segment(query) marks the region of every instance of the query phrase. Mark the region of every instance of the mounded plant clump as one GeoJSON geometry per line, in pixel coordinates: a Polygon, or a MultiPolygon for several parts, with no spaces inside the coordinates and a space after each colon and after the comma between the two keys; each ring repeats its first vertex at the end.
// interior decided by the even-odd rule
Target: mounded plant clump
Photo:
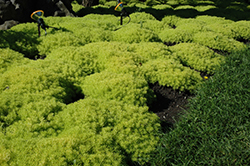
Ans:
{"type": "Polygon", "coordinates": [[[148,160],[150,154],[154,151],[155,147],[158,142],[157,133],[159,126],[157,115],[148,112],[146,107],[139,107],[127,104],[124,104],[120,102],[89,98],[64,106],[52,101],[48,102],[46,107],[42,109],[43,102],[35,103],[31,113],[26,111],[33,105],[28,105],[21,112],[22,119],[15,124],[5,129],[5,134],[1,132],[1,164],[24,165],[28,164],[35,165],[72,165],[70,164],[99,165],[105,164],[110,165],[117,165],[126,164],[132,161],[136,161],[142,163],[148,160]]]}
{"type": "MultiPolygon", "coordinates": [[[[156,114],[149,112],[149,105],[156,97],[148,85],[157,83],[162,86],[170,87],[178,91],[194,93],[205,80],[201,77],[201,72],[207,74],[216,74],[218,68],[230,53],[246,48],[245,42],[249,41],[249,21],[234,21],[212,16],[199,16],[191,18],[180,17],[186,10],[191,11],[190,15],[195,15],[199,10],[204,12],[210,9],[201,8],[201,2],[192,1],[198,6],[192,6],[183,1],[176,1],[160,2],[148,1],[142,3],[138,1],[126,1],[131,12],[131,21],[127,25],[121,26],[119,21],[120,17],[115,15],[113,9],[117,3],[113,1],[109,2],[101,1],[101,5],[90,8],[84,8],[74,2],[73,9],[84,17],[43,17],[46,24],[60,29],[48,28],[46,37],[43,29],[39,38],[36,23],[20,24],[8,30],[0,32],[0,154],[0,165],[130,165],[136,163],[140,165],[152,162],[152,154],[156,154],[159,143],[160,121],[156,114]],[[101,10],[110,14],[83,14],[101,10]],[[178,13],[176,15],[165,15],[165,11],[178,13]],[[186,4],[185,6],[178,6],[178,4],[186,4]]],[[[176,141],[174,137],[181,138],[174,129],[172,140],[176,141]]],[[[178,152],[184,156],[189,156],[182,151],[181,144],[178,152]]],[[[173,154],[177,147],[171,149],[169,155],[173,154]]],[[[215,4],[207,2],[211,8],[215,4]]],[[[172,147],[167,142],[164,146],[172,147]]],[[[178,126],[176,131],[183,130],[178,126]]],[[[125,17],[124,23],[130,19],[125,17]]],[[[173,145],[179,145],[177,140],[173,145]]],[[[210,132],[218,135],[217,131],[210,132]]],[[[199,119],[193,120],[198,123],[199,119]]],[[[213,160],[208,157],[209,161],[213,160]]],[[[240,61],[244,62],[244,58],[240,61]]]]}

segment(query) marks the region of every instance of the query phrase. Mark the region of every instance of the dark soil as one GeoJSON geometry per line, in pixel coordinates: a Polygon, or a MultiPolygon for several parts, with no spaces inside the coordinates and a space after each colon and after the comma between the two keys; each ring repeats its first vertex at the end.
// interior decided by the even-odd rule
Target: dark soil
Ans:
{"type": "Polygon", "coordinates": [[[158,115],[161,121],[163,132],[167,131],[171,128],[172,128],[175,123],[179,120],[180,116],[184,114],[185,110],[189,109],[188,108],[188,99],[192,98],[195,95],[193,95],[188,92],[182,92],[174,89],[170,87],[167,87],[159,85],[159,83],[154,83],[156,84],[150,84],[149,87],[153,90],[155,95],[156,95],[156,100],[149,106],[149,110],[153,112],[158,115]]]}

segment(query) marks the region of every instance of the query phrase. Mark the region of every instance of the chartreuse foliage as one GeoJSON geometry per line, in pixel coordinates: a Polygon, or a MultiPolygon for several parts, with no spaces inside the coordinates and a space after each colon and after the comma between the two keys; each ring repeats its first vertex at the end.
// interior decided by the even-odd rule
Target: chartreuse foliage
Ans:
{"type": "Polygon", "coordinates": [[[151,83],[159,82],[160,85],[173,87],[173,89],[178,89],[182,91],[186,90],[193,91],[197,88],[197,85],[201,82],[202,78],[200,76],[199,72],[194,71],[187,67],[185,67],[177,61],[173,59],[155,59],[157,60],[153,60],[149,61],[141,67],[141,70],[144,75],[146,80],[151,83]]]}
{"type": "Polygon", "coordinates": [[[12,30],[4,31],[0,31],[0,37],[1,35],[0,42],[0,48],[10,48],[16,51],[24,54],[24,56],[29,58],[34,59],[38,52],[37,47],[38,43],[39,43],[37,39],[37,28],[36,24],[32,23],[28,23],[24,24],[20,24],[10,29],[12,30]]]}
{"type": "MultiPolygon", "coordinates": [[[[95,158],[99,160],[109,161],[111,163],[116,161],[108,153],[114,154],[121,159],[137,161],[147,161],[148,153],[153,150],[157,142],[157,137],[155,136],[159,126],[157,116],[147,111],[147,107],[137,107],[119,102],[115,101],[100,100],[91,98],[89,98],[70,105],[69,105],[66,111],[61,113],[67,127],[65,131],[66,136],[69,135],[86,138],[88,140],[82,139],[84,142],[81,151],[87,154],[82,156],[84,161],[92,163],[95,158]],[[85,133],[89,133],[89,137],[85,136],[85,133]],[[82,111],[83,107],[85,111],[82,111]]],[[[60,134],[64,136],[64,133],[60,134]]]]}
{"type": "Polygon", "coordinates": [[[145,106],[145,105],[147,101],[147,95],[150,94],[148,85],[146,81],[143,77],[135,77],[130,74],[119,74],[103,71],[103,72],[91,75],[85,79],[82,86],[83,92],[86,96],[87,97],[104,99],[121,101],[128,104],[141,106],[145,106]]]}
{"type": "Polygon", "coordinates": [[[49,63],[43,67],[45,71],[47,67],[48,68],[53,70],[58,74],[62,75],[63,78],[66,78],[70,80],[75,83],[79,81],[81,78],[94,73],[97,71],[99,71],[99,67],[97,59],[97,55],[93,54],[89,51],[87,51],[83,46],[77,47],[72,46],[68,47],[61,47],[57,49],[52,50],[52,51],[47,57],[44,61],[47,62],[42,64],[44,64],[49,63]]]}
{"type": "MultiPolygon", "coordinates": [[[[101,100],[90,98],[73,103],[69,105],[53,117],[51,112],[47,117],[49,123],[41,122],[36,128],[38,132],[44,133],[47,128],[47,134],[55,129],[60,126],[60,133],[52,132],[54,135],[50,137],[45,137],[26,139],[20,135],[14,139],[1,139],[1,145],[4,150],[0,152],[1,160],[1,164],[20,165],[70,165],[74,164],[79,165],[126,165],[127,162],[136,161],[142,164],[149,160],[149,155],[154,150],[158,140],[156,134],[159,128],[158,119],[156,115],[148,112],[147,107],[138,107],[121,103],[116,101],[101,100]]],[[[46,119],[39,116],[33,119],[33,123],[37,118],[38,121],[46,119]]],[[[22,128],[17,125],[12,127],[12,131],[22,128]]],[[[32,128],[28,127],[25,131],[34,129],[36,125],[32,128]]],[[[25,124],[29,125],[30,123],[25,124]]]]}
{"type": "Polygon", "coordinates": [[[213,31],[227,36],[235,39],[239,41],[244,41],[248,40],[250,35],[250,31],[249,29],[250,25],[249,22],[245,21],[239,21],[235,22],[225,23],[221,23],[221,25],[215,24],[211,24],[207,25],[208,28],[213,31]]]}
{"type": "Polygon", "coordinates": [[[159,145],[158,152],[155,156],[153,164],[158,165],[230,165],[247,165],[250,161],[249,155],[250,155],[249,147],[250,137],[249,138],[250,130],[249,115],[250,106],[248,103],[250,102],[249,79],[250,70],[249,66],[250,60],[250,53],[248,49],[247,51],[241,51],[230,55],[226,60],[225,64],[222,64],[221,68],[216,71],[215,75],[202,86],[197,93],[195,98],[192,99],[189,105],[190,106],[189,113],[180,121],[176,124],[176,128],[162,137],[161,145],[159,145]]]}
{"type": "Polygon", "coordinates": [[[134,47],[133,47],[129,44],[124,43],[120,42],[94,42],[96,43],[91,43],[84,46],[83,49],[90,52],[90,54],[97,57],[98,65],[98,67],[96,71],[102,71],[108,69],[113,71],[111,72],[122,73],[138,73],[137,70],[137,66],[142,60],[141,61],[142,58],[138,55],[133,52],[134,47]]]}
{"type": "Polygon", "coordinates": [[[147,42],[159,42],[160,40],[157,34],[156,34],[150,30],[142,28],[141,28],[139,24],[129,23],[131,24],[129,24],[123,28],[118,30],[113,33],[113,40],[118,41],[120,41],[128,43],[132,43],[147,42]]]}
{"type": "MultiPolygon", "coordinates": [[[[19,111],[29,103],[37,102],[43,100],[50,100],[55,99],[60,102],[64,103],[68,103],[72,102],[77,95],[81,93],[80,91],[69,78],[60,73],[58,69],[61,67],[63,71],[63,63],[57,69],[53,71],[53,66],[49,69],[44,69],[41,63],[43,61],[35,61],[24,65],[10,68],[9,70],[0,75],[0,86],[1,90],[0,95],[0,121],[3,126],[8,126],[13,124],[17,120],[21,118],[19,111]]],[[[53,65],[58,65],[57,63],[53,65]]]]}
{"type": "Polygon", "coordinates": [[[173,29],[166,28],[159,33],[159,37],[160,37],[162,41],[168,44],[174,44],[178,43],[193,42],[217,50],[230,53],[239,50],[244,49],[245,45],[239,41],[245,40],[249,40],[248,31],[249,24],[246,22],[235,22],[221,18],[214,17],[208,16],[200,16],[195,19],[182,19],[177,17],[167,16],[162,21],[166,24],[170,25],[173,29]],[[234,27],[237,26],[238,28],[234,27]]]}
{"type": "Polygon", "coordinates": [[[20,66],[13,68],[12,68],[3,74],[1,76],[1,80],[0,84],[1,90],[1,94],[7,94],[9,93],[18,94],[22,96],[28,93],[35,93],[42,94],[55,97],[61,100],[62,101],[65,99],[66,95],[64,91],[64,88],[60,86],[62,83],[60,79],[56,73],[41,70],[38,68],[32,67],[36,65],[36,63],[34,62],[35,63],[31,64],[20,66]]]}
{"type": "Polygon", "coordinates": [[[13,124],[9,126],[4,129],[5,135],[6,138],[11,139],[19,138],[32,139],[37,137],[41,138],[42,137],[46,137],[55,136],[62,131],[62,124],[57,122],[55,118],[58,112],[62,111],[65,106],[66,105],[60,102],[59,102],[54,98],[49,99],[45,99],[39,98],[42,100],[35,100],[24,105],[23,107],[18,110],[18,120],[13,123],[13,124]]]}
{"type": "Polygon", "coordinates": [[[180,43],[170,48],[174,56],[176,56],[179,60],[180,58],[181,63],[186,66],[190,66],[192,68],[196,70],[201,71],[208,73],[213,73],[218,66],[222,63],[225,58],[225,57],[222,56],[216,53],[210,49],[204,46],[198,44],[192,43],[180,43]]]}
{"type": "Polygon", "coordinates": [[[59,82],[55,74],[46,74],[37,70],[26,67],[16,67],[18,68],[13,68],[1,75],[0,84],[1,89],[0,96],[1,100],[0,109],[0,121],[4,126],[13,124],[16,120],[20,118],[18,113],[21,107],[27,104],[38,100],[42,100],[45,98],[50,98],[53,96],[57,97],[58,99],[62,99],[65,94],[62,87],[59,86],[59,82]]]}
{"type": "Polygon", "coordinates": [[[57,32],[59,33],[49,35],[45,37],[46,36],[41,37],[43,38],[41,42],[38,46],[39,53],[42,55],[45,55],[49,53],[54,49],[64,46],[79,46],[83,45],[83,44],[79,37],[70,32],[57,32]]]}
{"type": "Polygon", "coordinates": [[[20,65],[26,63],[28,63],[28,59],[25,59],[23,54],[20,53],[12,50],[8,48],[4,49],[1,49],[0,47],[0,74],[1,74],[6,71],[12,66],[20,65]]]}
{"type": "Polygon", "coordinates": [[[130,16],[131,18],[131,22],[135,23],[139,23],[139,25],[142,21],[143,22],[150,20],[156,20],[156,18],[150,14],[143,12],[134,12],[136,13],[132,13],[130,16]]]}
{"type": "Polygon", "coordinates": [[[144,64],[144,63],[153,59],[161,58],[165,58],[167,59],[172,58],[171,53],[168,47],[161,43],[155,42],[144,42],[138,43],[128,44],[121,42],[97,42],[89,44],[88,44],[83,47],[84,49],[89,51],[89,53],[98,57],[98,62],[99,71],[107,70],[118,73],[130,73],[134,75],[140,75],[140,66],[144,64]]]}
{"type": "Polygon", "coordinates": [[[169,15],[171,16],[166,16],[160,21],[163,22],[165,24],[169,25],[170,27],[175,28],[177,23],[179,23],[177,22],[183,19],[179,17],[174,15],[169,15]]]}
{"type": "Polygon", "coordinates": [[[140,44],[135,43],[129,46],[132,48],[133,48],[134,52],[140,56],[141,58],[142,59],[147,62],[148,61],[155,59],[162,58],[169,59],[173,58],[172,55],[170,48],[163,44],[164,43],[154,42],[145,42],[141,43],[138,43],[140,44]]]}
{"type": "Polygon", "coordinates": [[[202,45],[206,46],[210,48],[227,52],[231,52],[230,53],[235,51],[245,49],[245,44],[242,43],[238,41],[231,39],[233,38],[227,38],[229,37],[217,33],[211,32],[199,32],[194,35],[193,42],[198,43],[202,45]]]}
{"type": "Polygon", "coordinates": [[[200,12],[203,12],[208,11],[214,9],[218,8],[217,7],[213,5],[201,5],[203,4],[195,6],[195,9],[200,12]]]}
{"type": "MultiPolygon", "coordinates": [[[[127,25],[123,27],[119,25],[119,17],[112,15],[108,15],[90,14],[83,17],[72,18],[66,17],[62,18],[58,17],[57,18],[51,17],[44,18],[47,24],[61,29],[57,30],[51,28],[47,30],[49,35],[37,39],[36,27],[34,23],[30,23],[25,25],[20,24],[3,35],[8,36],[7,34],[18,33],[28,34],[25,39],[26,43],[21,40],[21,44],[10,45],[10,40],[3,40],[3,47],[9,47],[22,53],[46,55],[52,50],[62,46],[81,46],[89,43],[93,43],[103,41],[118,41],[128,43],[153,42],[164,42],[168,44],[172,44],[190,42],[194,42],[219,51],[228,52],[243,48],[243,44],[237,41],[245,41],[249,39],[249,23],[246,21],[240,21],[236,22],[223,18],[208,16],[197,16],[197,18],[189,18],[187,19],[176,16],[165,16],[161,21],[157,20],[153,15],[143,12],[133,12],[130,16],[132,21],[127,25]],[[209,40],[206,36],[210,36],[209,40]]],[[[127,17],[124,22],[128,21],[127,17]]],[[[30,55],[25,55],[26,56],[33,57],[30,55]]]]}
{"type": "MultiPolygon", "coordinates": [[[[81,13],[83,17],[44,17],[45,23],[58,29],[48,28],[46,37],[44,32],[41,28],[41,37],[38,37],[37,23],[20,24],[5,31],[0,31],[0,150],[0,165],[131,165],[134,161],[141,165],[151,160],[150,154],[155,152],[158,141],[159,122],[156,115],[148,112],[147,104],[155,97],[147,84],[157,82],[161,85],[184,91],[194,92],[203,80],[200,75],[200,71],[211,74],[216,74],[216,69],[226,59],[213,51],[230,53],[245,48],[244,42],[250,40],[249,21],[234,21],[223,18],[208,16],[195,16],[200,12],[208,13],[210,8],[215,8],[215,4],[210,1],[158,1],[148,0],[144,3],[137,0],[125,1],[130,12],[131,22],[125,25],[129,18],[124,19],[124,26],[120,25],[119,12],[115,17],[113,9],[117,1],[108,1],[102,0],[101,5],[90,8],[85,8],[75,3],[73,9],[77,12],[81,13]],[[104,11],[104,14],[83,14],[86,13],[98,13],[104,11]],[[46,58],[33,61],[39,57],[46,58]],[[211,5],[205,7],[202,3],[211,5]],[[177,6],[184,3],[186,6],[177,6]],[[188,15],[183,15],[188,11],[188,15]],[[183,18],[190,16],[193,18],[183,18]]],[[[167,156],[184,156],[185,159],[164,158],[171,163],[178,164],[185,161],[192,153],[183,153],[192,145],[193,138],[188,147],[180,145],[177,150],[175,146],[183,138],[182,129],[177,127],[175,134],[168,140],[174,140],[170,143],[164,143],[170,148],[166,150],[167,156]]],[[[245,138],[244,131],[237,133],[245,138]]],[[[231,98],[221,103],[227,105],[231,98]]],[[[224,145],[230,145],[231,142],[227,140],[224,145]]],[[[201,157],[213,155],[205,153],[201,157]]],[[[239,89],[248,83],[239,85],[239,89]]],[[[206,161],[215,161],[208,157],[206,161]]],[[[239,61],[246,63],[246,58],[239,61]]],[[[222,154],[227,154],[221,147],[222,154]]],[[[234,101],[245,101],[238,98],[234,101]]],[[[215,134],[224,132],[219,132],[210,131],[215,134]]],[[[205,142],[201,149],[206,148],[205,142]]],[[[209,89],[216,90],[217,86],[209,89]]],[[[240,145],[233,144],[240,149],[240,145]]],[[[230,121],[236,119],[229,117],[230,121]]],[[[202,108],[197,104],[197,109],[202,108]]],[[[206,103],[208,97],[204,97],[206,103]]],[[[208,106],[214,106],[210,102],[208,106]]],[[[209,108],[207,113],[212,112],[209,108]]],[[[211,122],[207,121],[205,126],[211,122]]],[[[197,119],[193,120],[197,124],[197,119]]],[[[213,116],[210,120],[217,117],[213,116]]]]}
{"type": "Polygon", "coordinates": [[[163,23],[163,22],[156,20],[147,20],[145,21],[140,23],[141,28],[143,28],[153,31],[151,32],[155,32],[157,34],[161,32],[161,31],[165,29],[169,29],[172,28],[168,25],[163,23]]]}
{"type": "Polygon", "coordinates": [[[188,42],[192,42],[193,34],[185,30],[180,30],[179,28],[177,29],[166,29],[161,32],[160,32],[159,36],[161,40],[165,43],[173,44],[180,43],[188,42]]]}

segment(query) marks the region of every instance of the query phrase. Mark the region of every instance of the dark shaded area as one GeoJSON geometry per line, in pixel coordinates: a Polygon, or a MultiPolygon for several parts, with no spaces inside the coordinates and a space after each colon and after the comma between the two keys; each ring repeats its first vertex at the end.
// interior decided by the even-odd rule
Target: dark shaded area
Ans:
{"type": "Polygon", "coordinates": [[[76,0],[77,3],[84,6],[85,7],[89,7],[94,6],[99,4],[99,0],[76,0]]]}
{"type": "Polygon", "coordinates": [[[165,42],[163,43],[167,46],[173,46],[177,44],[178,43],[172,42],[165,42]]]}
{"type": "MultiPolygon", "coordinates": [[[[81,99],[84,99],[85,97],[85,96],[82,91],[82,90],[79,86],[73,85],[75,84],[71,81],[70,81],[66,78],[59,78],[60,84],[61,87],[65,89],[66,94],[62,99],[64,104],[68,104],[73,103],[81,99]]],[[[56,96],[53,97],[60,99],[60,97],[56,96]]]]}
{"type": "Polygon", "coordinates": [[[151,111],[158,115],[161,121],[162,128],[163,132],[165,132],[172,128],[174,124],[175,123],[179,120],[180,116],[184,114],[185,110],[189,109],[188,108],[188,100],[194,96],[194,95],[189,92],[182,92],[178,90],[174,90],[173,88],[159,85],[158,81],[157,83],[151,84],[149,84],[149,88],[153,90],[156,97],[155,101],[149,106],[149,111],[151,111]]]}
{"type": "MultiPolygon", "coordinates": [[[[45,55],[39,55],[39,52],[36,46],[40,44],[39,38],[38,31],[37,29],[26,29],[24,33],[24,31],[16,31],[10,30],[4,31],[0,31],[0,48],[9,48],[13,50],[21,53],[24,54],[24,57],[35,60],[38,59],[43,59],[47,56],[45,55]]],[[[49,29],[53,29],[50,32],[50,34],[55,34],[57,31],[70,32],[68,29],[61,27],[49,27],[49,29]]],[[[41,30],[42,35],[44,35],[44,30],[41,30]]]]}
{"type": "Polygon", "coordinates": [[[85,96],[82,91],[79,87],[75,87],[74,85],[73,89],[69,90],[72,91],[73,90],[74,91],[72,95],[71,94],[71,99],[65,102],[65,104],[68,104],[73,103],[81,99],[84,99],[85,97],[85,96]]]}
{"type": "MultiPolygon", "coordinates": [[[[195,9],[189,8],[185,9],[173,10],[175,9],[172,9],[177,7],[182,5],[181,4],[173,5],[171,5],[174,8],[168,8],[164,9],[144,8],[137,7],[135,6],[129,7],[124,4],[124,6],[127,12],[131,14],[131,13],[138,12],[145,12],[153,15],[156,19],[160,20],[166,16],[171,15],[173,15],[184,18],[194,18],[201,15],[207,15],[221,17],[235,21],[244,20],[250,20],[250,9],[247,8],[247,3],[243,1],[232,1],[224,2],[223,0],[223,3],[219,3],[219,2],[214,4],[215,8],[206,10],[204,12],[200,12],[195,9]],[[237,3],[232,3],[234,2],[239,2],[237,3]]],[[[119,16],[120,12],[114,11],[115,6],[109,7],[110,8],[104,7],[99,7],[101,6],[94,8],[87,7],[82,9],[75,14],[81,17],[91,13],[100,14],[111,14],[119,16]]],[[[203,6],[212,5],[211,3],[201,2],[203,3],[194,4],[190,4],[190,6],[203,6]]]]}
{"type": "Polygon", "coordinates": [[[21,53],[25,55],[25,57],[32,59],[35,59],[35,55],[38,55],[38,49],[37,51],[36,45],[39,45],[39,41],[36,39],[38,38],[33,35],[33,32],[27,33],[20,31],[19,32],[17,31],[7,30],[9,31],[0,31],[0,37],[1,35],[0,42],[0,48],[9,48],[16,51],[21,53]]]}
{"type": "Polygon", "coordinates": [[[215,53],[225,56],[229,55],[229,52],[221,50],[211,48],[207,47],[210,49],[214,51],[215,53]]]}
{"type": "Polygon", "coordinates": [[[43,10],[46,17],[47,16],[75,16],[75,12],[72,9],[72,5],[71,7],[72,0],[35,0],[37,1],[31,0],[0,0],[0,25],[3,24],[0,27],[1,30],[5,30],[11,28],[9,27],[14,26],[14,23],[7,22],[7,21],[11,21],[21,23],[29,22],[33,21],[30,16],[34,11],[39,10],[43,10]]]}
{"type": "Polygon", "coordinates": [[[77,16],[82,17],[89,14],[110,14],[118,16],[120,15],[120,13],[115,11],[114,8],[116,7],[112,7],[106,8],[108,7],[101,7],[100,6],[93,8],[89,7],[83,8],[77,12],[76,13],[77,16]]]}

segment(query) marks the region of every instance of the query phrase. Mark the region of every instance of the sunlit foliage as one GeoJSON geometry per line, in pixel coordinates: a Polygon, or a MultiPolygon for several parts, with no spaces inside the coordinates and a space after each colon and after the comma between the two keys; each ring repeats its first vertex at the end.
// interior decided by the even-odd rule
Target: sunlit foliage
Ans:
{"type": "MultiPolygon", "coordinates": [[[[44,22],[50,26],[47,30],[47,36],[42,28],[40,38],[36,23],[19,24],[6,31],[0,31],[0,165],[117,165],[146,164],[150,159],[150,154],[154,153],[159,140],[158,136],[160,123],[156,114],[149,112],[148,106],[153,100],[155,96],[148,84],[158,83],[162,86],[170,87],[176,90],[194,93],[203,81],[200,72],[212,75],[230,53],[247,48],[246,44],[250,38],[250,21],[236,21],[220,17],[205,15],[212,10],[217,10],[221,4],[212,1],[178,0],[160,1],[148,0],[144,2],[136,0],[123,1],[131,16],[125,18],[121,26],[119,13],[113,9],[116,5],[116,1],[101,0],[99,5],[87,9],[73,1],[73,10],[83,17],[44,17],[44,22]],[[204,11],[202,16],[197,15],[204,11]]],[[[234,10],[238,8],[234,3],[226,9],[234,10]]]]}

